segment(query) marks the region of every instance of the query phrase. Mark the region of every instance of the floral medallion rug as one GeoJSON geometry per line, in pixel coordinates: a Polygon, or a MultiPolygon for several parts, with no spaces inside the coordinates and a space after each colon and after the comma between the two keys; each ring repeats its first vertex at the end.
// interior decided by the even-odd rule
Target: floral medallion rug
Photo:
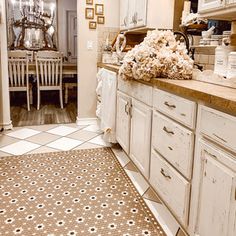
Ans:
{"type": "Polygon", "coordinates": [[[165,234],[121,166],[110,148],[94,149],[26,155],[12,157],[4,157],[0,158],[0,234],[5,236],[22,235],[28,236],[37,235],[59,236],[63,235],[94,236],[102,236],[115,235],[119,236],[138,235],[152,235],[156,236],[165,234]]]}

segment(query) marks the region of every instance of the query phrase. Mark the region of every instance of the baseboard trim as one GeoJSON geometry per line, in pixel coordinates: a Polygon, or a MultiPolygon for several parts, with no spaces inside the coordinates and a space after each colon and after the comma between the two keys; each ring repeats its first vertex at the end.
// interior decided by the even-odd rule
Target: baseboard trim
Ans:
{"type": "Polygon", "coordinates": [[[0,124],[0,128],[4,130],[12,130],[13,128],[12,121],[9,122],[11,123],[5,124],[7,123],[2,123],[0,124]]]}
{"type": "Polygon", "coordinates": [[[81,118],[77,117],[76,122],[77,125],[96,125],[98,121],[98,119],[96,118],[81,118]]]}

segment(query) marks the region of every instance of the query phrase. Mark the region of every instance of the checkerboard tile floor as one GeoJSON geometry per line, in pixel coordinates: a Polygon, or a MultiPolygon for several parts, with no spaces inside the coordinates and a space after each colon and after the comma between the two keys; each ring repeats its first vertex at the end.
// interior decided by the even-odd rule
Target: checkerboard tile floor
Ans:
{"type": "MultiPolygon", "coordinates": [[[[89,123],[83,122],[83,125],[69,124],[61,124],[24,127],[17,127],[10,131],[6,131],[0,135],[0,157],[7,156],[50,152],[97,148],[102,147],[112,147],[111,146],[111,144],[105,142],[102,137],[102,134],[97,124],[91,124],[88,120],[89,123]]],[[[112,149],[121,165],[124,169],[136,188],[155,216],[160,223],[163,229],[167,235],[176,236],[183,236],[185,235],[180,228],[178,224],[158,198],[153,191],[146,180],[143,177],[121,148],[116,145],[111,148],[112,149]]]]}

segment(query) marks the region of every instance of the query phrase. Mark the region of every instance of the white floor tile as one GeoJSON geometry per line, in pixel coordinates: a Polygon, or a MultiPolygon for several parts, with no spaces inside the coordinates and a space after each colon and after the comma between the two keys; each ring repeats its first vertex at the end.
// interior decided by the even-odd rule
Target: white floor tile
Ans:
{"type": "Polygon", "coordinates": [[[140,195],[143,195],[148,188],[149,188],[149,184],[147,182],[141,174],[133,171],[127,170],[125,168],[125,171],[131,180],[132,182],[135,186],[140,195]]]}
{"type": "Polygon", "coordinates": [[[76,128],[74,128],[66,126],[59,126],[53,129],[48,130],[47,133],[49,133],[62,136],[66,136],[74,132],[78,131],[78,129],[76,128]]]}
{"type": "Polygon", "coordinates": [[[10,145],[4,147],[0,149],[0,151],[8,153],[14,155],[22,155],[35,149],[40,147],[40,145],[32,143],[27,141],[22,140],[20,141],[19,141],[10,145]]]}
{"type": "Polygon", "coordinates": [[[122,167],[123,167],[129,163],[130,161],[129,157],[128,157],[124,151],[122,149],[112,148],[112,150],[114,153],[116,157],[120,163],[122,167]]]}
{"type": "Polygon", "coordinates": [[[160,224],[167,235],[168,236],[174,236],[176,235],[179,228],[179,225],[172,215],[170,213],[166,207],[162,204],[157,203],[146,199],[144,199],[144,200],[153,214],[160,224]]]}
{"type": "Polygon", "coordinates": [[[33,136],[40,133],[42,131],[38,131],[33,129],[25,128],[24,128],[11,132],[7,133],[6,135],[10,136],[11,137],[21,139],[25,139],[33,136]]]}
{"type": "Polygon", "coordinates": [[[0,157],[12,156],[11,155],[11,154],[0,151],[0,157]]]}
{"type": "Polygon", "coordinates": [[[76,140],[65,137],[64,137],[62,138],[61,138],[57,140],[46,145],[48,147],[54,148],[60,150],[67,151],[73,149],[78,146],[82,144],[84,142],[82,141],[76,140]]]}
{"type": "Polygon", "coordinates": [[[56,152],[60,150],[55,149],[45,146],[41,146],[41,147],[34,150],[26,154],[36,154],[43,153],[56,152]]]}
{"type": "Polygon", "coordinates": [[[92,132],[101,133],[102,133],[102,132],[99,126],[97,124],[95,125],[90,125],[83,129],[84,130],[92,132]]]}
{"type": "Polygon", "coordinates": [[[102,137],[102,135],[100,135],[88,141],[90,143],[102,146],[110,147],[111,145],[111,144],[104,141],[102,137]]]}
{"type": "Polygon", "coordinates": [[[76,124],[80,126],[81,125],[85,125],[86,126],[91,125],[95,125],[99,122],[98,121],[97,119],[78,119],[76,123],[76,124]]]}
{"type": "Polygon", "coordinates": [[[100,148],[104,148],[101,146],[97,145],[86,142],[84,143],[81,145],[80,145],[73,149],[74,150],[89,149],[100,148]]]}
{"type": "Polygon", "coordinates": [[[20,140],[6,135],[0,135],[0,148],[11,144],[16,142],[20,140]]]}

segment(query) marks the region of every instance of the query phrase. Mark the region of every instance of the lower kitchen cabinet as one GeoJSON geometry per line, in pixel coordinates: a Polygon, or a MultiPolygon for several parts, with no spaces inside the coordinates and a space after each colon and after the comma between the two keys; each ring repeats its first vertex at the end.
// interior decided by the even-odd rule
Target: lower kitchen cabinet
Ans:
{"type": "Polygon", "coordinates": [[[130,123],[131,119],[130,115],[131,99],[130,97],[118,91],[117,94],[117,110],[116,129],[116,138],[118,142],[126,153],[129,154],[130,144],[130,123]]]}
{"type": "Polygon", "coordinates": [[[197,153],[194,170],[194,186],[193,184],[195,198],[192,204],[194,204],[193,208],[195,213],[194,231],[194,235],[204,236],[208,236],[212,235],[217,236],[236,236],[236,161],[233,156],[219,149],[206,141],[200,140],[198,147],[199,148],[197,153]]]}
{"type": "Polygon", "coordinates": [[[151,133],[152,113],[152,109],[148,106],[134,99],[132,99],[131,122],[130,148],[130,158],[132,159],[139,169],[144,175],[147,179],[149,176],[150,153],[151,139],[151,133]]]}

